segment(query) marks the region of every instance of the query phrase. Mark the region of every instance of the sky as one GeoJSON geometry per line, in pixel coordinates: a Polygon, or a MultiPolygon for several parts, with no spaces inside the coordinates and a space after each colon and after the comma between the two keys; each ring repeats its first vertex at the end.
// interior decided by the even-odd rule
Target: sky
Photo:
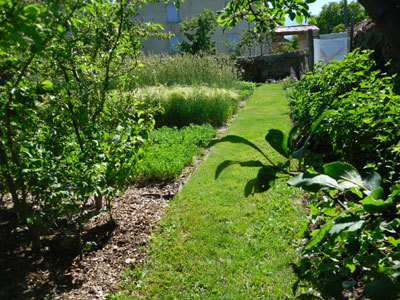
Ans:
{"type": "MultiPolygon", "coordinates": [[[[310,4],[309,5],[311,14],[314,15],[318,15],[321,11],[323,6],[331,2],[340,2],[337,0],[316,0],[314,3],[310,4]]],[[[285,23],[287,25],[297,25],[297,23],[294,19],[294,21],[292,21],[288,18],[285,23]]],[[[356,0],[348,0],[348,3],[355,1],[356,0]]]]}

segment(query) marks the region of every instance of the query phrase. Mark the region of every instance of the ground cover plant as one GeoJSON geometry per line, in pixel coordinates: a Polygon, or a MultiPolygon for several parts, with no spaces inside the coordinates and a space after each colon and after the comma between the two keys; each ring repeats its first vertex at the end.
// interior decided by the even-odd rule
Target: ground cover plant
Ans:
{"type": "Polygon", "coordinates": [[[173,56],[161,55],[144,56],[139,59],[139,63],[141,67],[133,71],[132,76],[133,80],[129,82],[126,89],[131,90],[136,87],[153,86],[157,86],[161,85],[170,86],[178,85],[183,86],[203,86],[223,88],[237,88],[237,83],[240,78],[240,72],[235,65],[234,61],[224,56],[200,55],[182,54],[178,54],[173,56]]]}
{"type": "MultiPolygon", "coordinates": [[[[123,282],[124,290],[108,298],[113,299],[277,299],[290,298],[290,286],[296,280],[288,263],[295,257],[294,245],[298,243],[298,236],[305,213],[299,205],[291,200],[299,196],[295,191],[287,186],[284,181],[277,183],[275,190],[263,195],[256,195],[246,198],[243,193],[241,182],[251,178],[256,174],[250,169],[243,170],[233,167],[215,181],[213,179],[217,165],[228,156],[234,159],[241,160],[258,157],[244,147],[226,144],[219,145],[212,150],[207,159],[198,169],[181,191],[170,203],[152,242],[150,248],[148,263],[127,273],[123,282]]],[[[286,132],[291,127],[283,92],[280,85],[264,85],[258,89],[246,105],[235,118],[229,128],[227,133],[244,135],[254,142],[262,142],[258,128],[271,128],[279,125],[286,132]]],[[[273,161],[279,156],[272,154],[273,161]]]]}
{"type": "Polygon", "coordinates": [[[180,129],[176,128],[162,127],[152,132],[149,139],[150,143],[146,148],[142,163],[139,169],[139,180],[171,180],[178,176],[186,166],[192,164],[194,155],[198,153],[200,147],[205,146],[210,139],[216,135],[216,130],[210,124],[205,125],[191,125],[180,129]]]}

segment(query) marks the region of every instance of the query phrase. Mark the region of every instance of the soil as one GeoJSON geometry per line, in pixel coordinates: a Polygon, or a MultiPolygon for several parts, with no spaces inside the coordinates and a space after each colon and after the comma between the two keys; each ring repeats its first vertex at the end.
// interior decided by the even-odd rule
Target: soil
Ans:
{"type": "Polygon", "coordinates": [[[74,239],[68,239],[68,235],[63,232],[56,232],[43,237],[43,258],[35,259],[30,252],[30,244],[24,227],[15,225],[16,217],[8,207],[2,207],[1,211],[0,238],[2,242],[0,248],[0,263],[2,271],[0,275],[0,299],[42,299],[46,296],[50,299],[102,299],[108,293],[113,293],[115,283],[121,280],[121,275],[124,269],[134,264],[143,262],[145,258],[146,247],[150,238],[151,228],[156,225],[161,216],[168,201],[178,190],[184,178],[180,180],[144,186],[133,186],[121,197],[114,199],[113,204],[113,222],[107,213],[103,213],[93,219],[86,225],[83,237],[86,245],[95,242],[90,250],[86,248],[81,260],[74,239]]]}
{"type": "MultiPolygon", "coordinates": [[[[188,180],[193,171],[207,158],[210,149],[203,151],[203,156],[194,159],[194,165],[187,167],[176,180],[158,183],[151,183],[133,186],[128,189],[124,195],[114,198],[112,202],[112,221],[107,213],[103,213],[91,219],[89,223],[85,225],[83,233],[83,241],[86,246],[81,260],[75,238],[71,238],[72,234],[64,224],[58,224],[53,231],[42,237],[43,252],[42,259],[35,258],[32,253],[26,226],[18,224],[17,217],[13,211],[10,199],[3,199],[0,203],[0,271],[0,299],[26,300],[35,299],[102,299],[108,294],[116,291],[116,284],[122,280],[121,276],[124,270],[146,261],[146,252],[152,231],[163,214],[167,204],[188,180]]],[[[224,134],[228,126],[219,127],[217,136],[224,134]]]]}

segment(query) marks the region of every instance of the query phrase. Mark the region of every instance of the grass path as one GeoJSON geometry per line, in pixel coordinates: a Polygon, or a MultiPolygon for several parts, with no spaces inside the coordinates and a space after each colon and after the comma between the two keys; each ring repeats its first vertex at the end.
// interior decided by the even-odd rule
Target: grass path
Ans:
{"type": "MultiPolygon", "coordinates": [[[[293,200],[296,196],[296,191],[291,189],[283,182],[276,185],[274,189],[263,194],[245,198],[243,194],[244,186],[248,179],[255,177],[256,170],[233,166],[224,171],[218,180],[214,180],[215,168],[226,159],[246,160],[251,159],[260,159],[259,155],[249,148],[234,144],[223,143],[216,146],[211,152],[208,158],[197,170],[183,190],[170,203],[150,246],[150,262],[129,275],[133,281],[124,291],[129,299],[138,297],[145,299],[283,299],[292,298],[291,287],[294,277],[289,265],[295,254],[294,246],[298,240],[301,220],[305,219],[305,213],[293,200]]],[[[281,85],[261,85],[232,123],[227,134],[241,135],[268,150],[264,137],[269,128],[275,128],[289,132],[290,126],[285,97],[281,85]]],[[[268,151],[274,160],[279,159],[272,151],[268,151]]]]}

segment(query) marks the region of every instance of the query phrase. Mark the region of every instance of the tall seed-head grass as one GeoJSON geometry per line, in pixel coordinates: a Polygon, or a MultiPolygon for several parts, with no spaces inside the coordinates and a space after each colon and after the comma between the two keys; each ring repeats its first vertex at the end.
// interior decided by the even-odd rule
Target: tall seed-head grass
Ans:
{"type": "Polygon", "coordinates": [[[219,56],[182,54],[173,56],[162,55],[144,56],[139,59],[142,66],[134,70],[132,74],[132,79],[125,88],[131,90],[136,87],[153,86],[163,85],[168,86],[182,85],[183,86],[204,86],[226,88],[231,88],[236,87],[240,78],[239,71],[234,62],[226,57],[219,56]]]}
{"type": "Polygon", "coordinates": [[[157,113],[155,116],[157,127],[164,126],[176,126],[180,127],[192,124],[204,124],[209,123],[215,126],[220,126],[228,121],[237,110],[241,99],[240,95],[236,91],[218,88],[200,87],[171,87],[160,86],[156,87],[147,87],[135,90],[135,97],[140,101],[145,102],[149,107],[160,106],[163,108],[163,113],[157,113]]]}

